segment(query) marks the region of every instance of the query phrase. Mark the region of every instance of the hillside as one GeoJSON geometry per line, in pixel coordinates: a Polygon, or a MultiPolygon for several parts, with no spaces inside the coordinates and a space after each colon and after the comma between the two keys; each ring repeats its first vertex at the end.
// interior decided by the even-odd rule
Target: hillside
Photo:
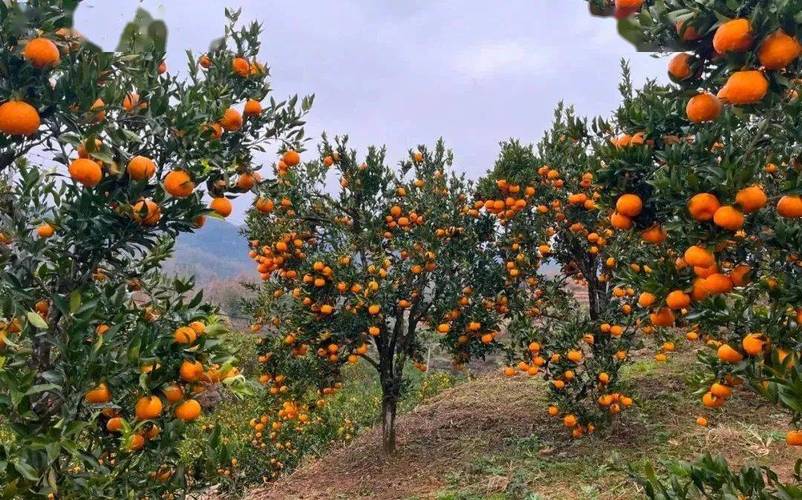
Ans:
{"type": "Polygon", "coordinates": [[[175,254],[164,266],[166,274],[195,275],[198,283],[203,284],[213,281],[223,281],[246,277],[256,277],[253,263],[248,257],[248,243],[246,238],[241,232],[241,228],[225,221],[209,217],[203,227],[194,233],[185,233],[180,235],[177,241],[175,254]]]}
{"type": "Polygon", "coordinates": [[[723,454],[736,468],[748,462],[772,466],[783,478],[789,479],[800,452],[785,446],[781,430],[787,415],[767,408],[755,411],[762,403],[750,393],[741,390],[704,429],[693,422],[703,409],[684,381],[693,363],[693,353],[686,352],[666,364],[658,364],[648,357],[626,368],[624,378],[638,405],[625,412],[608,432],[573,441],[557,419],[546,416],[544,381],[522,377],[506,380],[493,373],[448,390],[399,418],[399,453],[388,460],[379,453],[380,429],[370,429],[351,443],[310,462],[271,486],[251,492],[249,499],[320,498],[436,498],[440,499],[595,498],[639,498],[640,489],[627,473],[629,467],[639,469],[655,460],[688,459],[707,451],[723,454]]]}

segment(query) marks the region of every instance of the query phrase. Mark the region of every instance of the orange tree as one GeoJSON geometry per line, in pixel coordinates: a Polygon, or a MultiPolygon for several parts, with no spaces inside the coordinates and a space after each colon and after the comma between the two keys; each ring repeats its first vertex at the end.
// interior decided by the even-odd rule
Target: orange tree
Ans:
{"type": "Polygon", "coordinates": [[[506,367],[505,374],[512,376],[520,370],[534,376],[541,371],[551,380],[549,413],[562,418],[574,437],[580,437],[633,403],[632,399],[616,390],[617,373],[636,339],[631,305],[618,303],[618,299],[633,295],[632,289],[610,287],[610,269],[616,266],[611,250],[613,231],[608,220],[601,215],[597,203],[601,196],[594,181],[591,132],[585,120],[575,116],[572,109],[560,105],[556,110],[554,123],[535,149],[513,140],[502,144],[502,151],[493,171],[480,184],[479,192],[483,199],[482,208],[497,216],[499,223],[498,245],[507,261],[508,274],[525,279],[517,291],[512,317],[509,323],[511,357],[521,359],[516,368],[506,367]],[[576,288],[588,292],[588,311],[584,313],[565,286],[570,279],[576,282],[576,288]],[[548,261],[560,267],[556,277],[550,280],[537,275],[538,269],[548,261]]]}
{"type": "MultiPolygon", "coordinates": [[[[499,317],[507,312],[504,271],[493,247],[493,220],[470,207],[470,183],[451,172],[452,156],[439,141],[432,150],[422,146],[396,169],[386,166],[384,149],[370,148],[362,161],[343,139],[330,143],[324,136],[318,161],[302,162],[295,151],[286,153],[276,167],[281,182],[263,191],[249,217],[248,226],[260,272],[265,282],[263,295],[251,308],[257,321],[272,328],[261,353],[265,368],[264,380],[276,395],[304,393],[303,376],[325,394],[338,382],[338,369],[343,363],[364,360],[377,370],[382,392],[383,451],[394,452],[396,410],[404,385],[404,371],[409,361],[424,369],[424,334],[436,332],[461,364],[496,347],[499,317]],[[336,178],[339,188],[332,193],[326,190],[326,179],[336,178]]],[[[287,400],[283,420],[299,418],[295,402],[287,400]]]]}
{"type": "MultiPolygon", "coordinates": [[[[693,311],[686,320],[705,327],[718,354],[706,360],[721,383],[744,376],[760,391],[794,410],[793,384],[782,389],[766,380],[779,366],[772,366],[782,358],[795,366],[793,337],[799,330],[798,260],[800,189],[795,118],[800,105],[792,76],[801,50],[796,38],[782,30],[791,28],[793,7],[787,2],[773,2],[766,6],[743,5],[734,10],[723,3],[693,10],[670,5],[644,6],[644,11],[625,22],[642,29],[641,41],[667,47],[685,47],[691,51],[674,55],[669,66],[670,75],[681,83],[674,91],[655,92],[647,88],[619,111],[619,126],[633,126],[639,119],[648,136],[659,136],[652,157],[639,163],[626,158],[608,162],[612,194],[640,191],[654,218],[644,224],[666,224],[667,244],[663,261],[660,296],[663,306],[676,311],[693,311]],[[693,27],[694,38],[686,32],[693,27]]],[[[706,406],[719,406],[729,395],[728,389],[716,386],[705,395],[706,406]]]]}
{"type": "Polygon", "coordinates": [[[235,29],[236,13],[230,13],[225,35],[197,62],[191,55],[187,79],[168,74],[164,58],[167,28],[141,11],[126,29],[116,53],[102,53],[70,28],[77,1],[41,0],[0,3],[0,167],[18,169],[11,188],[4,193],[1,213],[0,300],[0,425],[12,438],[0,445],[0,488],[5,496],[147,495],[164,491],[185,492],[201,484],[178,465],[175,448],[185,429],[209,404],[208,389],[225,379],[229,385],[239,385],[231,354],[217,337],[222,328],[202,296],[190,294],[192,283],[159,276],[159,265],[170,253],[174,236],[200,227],[209,211],[225,216],[232,210],[228,197],[253,188],[257,183],[252,154],[274,140],[294,143],[302,136],[301,117],[312,100],[259,104],[270,92],[266,70],[257,60],[259,25],[235,29]],[[205,207],[204,192],[212,195],[211,211],[205,207]],[[232,106],[247,101],[243,114],[232,106]]]}
{"type": "MultiPolygon", "coordinates": [[[[640,93],[638,106],[629,106],[619,117],[621,127],[639,125],[656,144],[650,159],[638,163],[622,159],[610,168],[611,194],[639,193],[650,212],[650,222],[664,225],[667,243],[658,253],[658,271],[653,280],[640,281],[644,287],[654,286],[662,313],[657,320],[689,327],[688,338],[704,337],[712,351],[700,356],[708,374],[700,377],[703,404],[711,410],[724,404],[738,386],[745,386],[792,412],[794,424],[800,420],[800,323],[799,255],[802,206],[798,143],[798,81],[800,45],[797,37],[799,2],[778,1],[733,3],[721,2],[638,2],[630,17],[620,21],[623,33],[640,48],[681,51],[671,57],[668,73],[678,85],[665,91],[640,93]]],[[[802,433],[791,429],[786,437],[790,445],[802,445],[802,433]]],[[[714,467],[708,467],[709,478],[719,477],[714,467]]]]}

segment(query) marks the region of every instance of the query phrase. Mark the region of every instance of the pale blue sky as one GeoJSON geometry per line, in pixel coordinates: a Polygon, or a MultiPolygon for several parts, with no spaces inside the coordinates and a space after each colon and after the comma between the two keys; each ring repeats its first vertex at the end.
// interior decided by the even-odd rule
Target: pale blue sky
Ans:
{"type": "MultiPolygon", "coordinates": [[[[113,49],[124,25],[140,5],[169,24],[168,63],[172,71],[185,66],[185,48],[201,54],[213,39],[222,35],[224,6],[243,8],[243,20],[259,20],[264,24],[263,57],[271,67],[276,96],[315,93],[317,97],[308,120],[307,133],[316,140],[324,129],[331,135],[349,133],[353,145],[387,144],[391,161],[399,161],[410,147],[443,137],[456,154],[456,168],[476,179],[492,166],[498,152],[498,142],[512,136],[533,143],[550,124],[553,108],[560,99],[575,105],[581,115],[608,114],[618,103],[619,59],[624,56],[630,60],[636,84],[648,77],[665,77],[665,61],[637,52],[617,35],[614,20],[590,17],[584,0],[508,0],[495,2],[468,0],[85,0],[77,15],[76,28],[104,48],[113,49]]],[[[239,201],[230,222],[240,223],[248,200],[239,201]]]]}

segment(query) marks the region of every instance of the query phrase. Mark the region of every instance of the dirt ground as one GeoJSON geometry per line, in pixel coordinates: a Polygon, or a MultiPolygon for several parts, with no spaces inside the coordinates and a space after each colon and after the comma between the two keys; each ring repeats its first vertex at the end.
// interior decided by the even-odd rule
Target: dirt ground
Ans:
{"type": "Polygon", "coordinates": [[[798,452],[787,447],[782,440],[788,417],[771,408],[759,408],[761,401],[747,392],[739,392],[719,414],[710,416],[713,425],[705,429],[694,425],[695,416],[704,412],[684,380],[693,362],[691,352],[669,364],[657,364],[648,360],[636,364],[626,376],[638,405],[623,415],[608,432],[573,442],[558,422],[545,413],[545,387],[542,380],[523,377],[506,379],[490,373],[446,391],[398,418],[398,454],[387,459],[380,450],[380,429],[371,429],[343,447],[301,466],[298,470],[267,487],[250,492],[248,499],[419,498],[523,498],[534,492],[542,498],[638,498],[640,490],[626,472],[626,466],[655,462],[665,458],[693,459],[702,452],[721,453],[736,467],[748,462],[773,466],[785,479],[790,478],[798,452]]]}

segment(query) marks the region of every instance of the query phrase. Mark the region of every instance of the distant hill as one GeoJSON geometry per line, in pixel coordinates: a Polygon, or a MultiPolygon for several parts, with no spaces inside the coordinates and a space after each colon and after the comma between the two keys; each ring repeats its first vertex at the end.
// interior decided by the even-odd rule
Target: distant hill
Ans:
{"type": "Polygon", "coordinates": [[[195,275],[197,283],[204,284],[209,282],[256,276],[255,266],[248,256],[248,242],[240,227],[221,220],[209,217],[203,227],[194,233],[183,233],[178,237],[175,250],[175,255],[166,262],[164,268],[167,274],[195,275]]]}

